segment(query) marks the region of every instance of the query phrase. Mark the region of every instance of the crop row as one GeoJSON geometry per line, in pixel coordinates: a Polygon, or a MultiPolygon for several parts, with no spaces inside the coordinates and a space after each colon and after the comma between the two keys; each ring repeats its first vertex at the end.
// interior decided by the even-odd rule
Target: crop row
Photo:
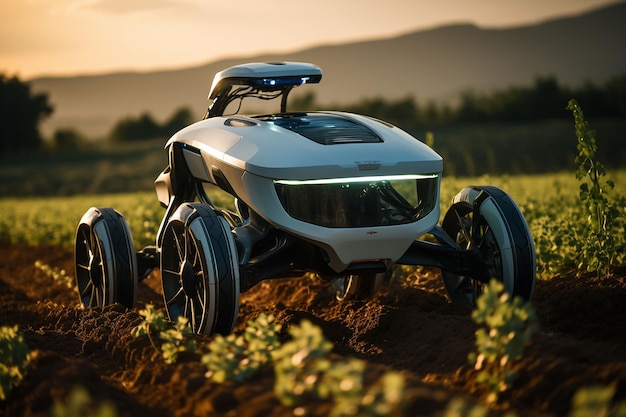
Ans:
{"type": "MultiPolygon", "coordinates": [[[[451,199],[459,190],[468,185],[495,185],[507,191],[519,205],[528,223],[535,242],[538,259],[538,273],[545,277],[579,267],[579,249],[575,246],[576,239],[580,240],[580,231],[587,229],[589,214],[579,196],[579,181],[572,172],[531,176],[507,176],[468,178],[443,177],[441,191],[441,211],[443,216],[451,199]]],[[[153,192],[136,193],[49,198],[0,199],[0,239],[37,245],[48,245],[72,248],[77,226],[83,213],[90,207],[114,207],[125,216],[132,230],[134,242],[138,249],[154,243],[157,230],[165,211],[159,204],[153,192]]],[[[624,253],[625,237],[626,170],[609,173],[616,187],[611,191],[621,216],[611,225],[612,246],[619,253],[624,253]]],[[[212,200],[222,206],[230,204],[221,194],[210,193],[212,200]]],[[[624,262],[623,257],[614,262],[624,262]]]]}
{"type": "MultiPolygon", "coordinates": [[[[197,357],[202,350],[201,362],[209,369],[205,376],[218,384],[230,381],[242,382],[254,378],[254,374],[262,368],[274,367],[274,394],[284,406],[293,408],[293,415],[311,415],[310,405],[325,402],[332,403],[330,415],[337,417],[360,416],[365,417],[402,416],[408,400],[403,373],[388,371],[377,381],[365,381],[364,374],[367,363],[358,359],[338,360],[329,356],[334,345],[324,337],[321,328],[304,319],[288,328],[289,340],[280,342],[281,326],[274,322],[274,317],[262,314],[254,320],[249,321],[243,334],[214,335],[208,344],[198,345],[195,339],[189,338],[191,331],[184,318],[173,325],[166,320],[162,312],[149,305],[139,312],[145,319],[132,330],[134,337],[148,337],[153,347],[159,351],[159,344],[165,363],[176,363],[178,352],[188,352],[197,357]]],[[[477,382],[486,385],[491,393],[487,401],[497,403],[499,394],[507,390],[517,374],[510,365],[522,356],[523,349],[538,327],[532,304],[516,297],[510,302],[502,284],[493,279],[479,298],[472,317],[479,326],[476,332],[476,351],[471,353],[468,358],[478,372],[477,382]]],[[[27,378],[31,360],[38,355],[36,351],[30,352],[17,326],[9,327],[0,327],[0,401],[8,399],[13,388],[27,378]]],[[[581,388],[573,398],[570,416],[587,417],[601,415],[616,417],[626,417],[626,402],[614,401],[615,385],[581,388]]],[[[55,416],[85,415],[86,408],[96,409],[86,391],[77,390],[70,395],[67,404],[57,403],[52,411],[55,416]]],[[[442,416],[449,417],[463,415],[481,417],[488,415],[489,409],[481,404],[469,405],[461,398],[451,400],[442,416]]],[[[103,403],[90,416],[118,416],[113,404],[103,403]]],[[[516,412],[511,411],[507,415],[514,417],[516,412]]]]}

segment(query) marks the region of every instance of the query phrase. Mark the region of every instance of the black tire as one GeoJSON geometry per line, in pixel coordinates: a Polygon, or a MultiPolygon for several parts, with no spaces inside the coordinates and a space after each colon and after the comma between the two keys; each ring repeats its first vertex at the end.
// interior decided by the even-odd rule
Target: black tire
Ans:
{"type": "Polygon", "coordinates": [[[136,254],[129,226],[123,216],[113,208],[96,208],[92,207],[82,216],[77,229],[75,243],[75,258],[76,278],[80,301],[84,307],[99,307],[119,303],[131,309],[135,304],[137,295],[138,275],[136,254]]]}
{"type": "Polygon", "coordinates": [[[355,300],[363,300],[372,297],[389,279],[388,273],[373,273],[358,275],[349,275],[336,277],[331,280],[332,287],[335,292],[336,299],[341,302],[355,300]]]}
{"type": "MultiPolygon", "coordinates": [[[[536,278],[536,256],[533,241],[527,224],[518,206],[509,195],[499,188],[490,186],[466,187],[453,198],[452,203],[443,220],[442,227],[462,248],[479,247],[490,277],[502,282],[507,292],[513,296],[519,296],[527,300],[532,296],[536,278]]],[[[483,283],[468,276],[462,276],[446,271],[442,271],[442,277],[450,299],[454,303],[474,305],[477,297],[482,293],[483,283]]]]}
{"type": "Polygon", "coordinates": [[[230,333],[235,325],[239,307],[240,286],[238,260],[235,243],[227,221],[216,213],[208,204],[184,203],[172,214],[164,230],[161,249],[161,271],[164,301],[170,320],[175,321],[181,316],[186,317],[194,333],[211,334],[215,333],[226,334],[230,333]]]}

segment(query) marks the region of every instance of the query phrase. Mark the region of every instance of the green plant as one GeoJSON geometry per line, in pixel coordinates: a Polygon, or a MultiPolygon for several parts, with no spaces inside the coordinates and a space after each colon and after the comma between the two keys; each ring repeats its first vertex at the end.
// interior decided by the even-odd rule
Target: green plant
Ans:
{"type": "Polygon", "coordinates": [[[339,388],[334,395],[335,404],[330,414],[334,417],[363,416],[363,417],[402,416],[406,400],[405,393],[405,381],[403,376],[396,372],[387,372],[375,383],[368,388],[364,394],[361,386],[352,385],[352,379],[358,379],[362,384],[364,365],[359,374],[353,374],[340,371],[340,379],[333,381],[325,381],[326,384],[334,385],[339,388]]]}
{"type": "Polygon", "coordinates": [[[110,403],[106,402],[102,403],[96,408],[93,403],[92,399],[88,392],[83,387],[75,387],[70,393],[66,401],[62,403],[58,402],[55,403],[51,411],[52,417],[116,417],[118,414],[116,408],[110,403]]]}
{"type": "Polygon", "coordinates": [[[331,361],[328,357],[334,346],[324,336],[320,327],[314,325],[307,320],[289,328],[290,340],[280,345],[278,336],[281,326],[275,323],[272,315],[261,314],[254,320],[248,322],[242,335],[231,334],[227,336],[215,335],[209,346],[209,353],[202,356],[202,361],[208,368],[207,377],[218,383],[229,381],[242,382],[251,376],[262,367],[273,364],[275,376],[274,392],[283,405],[294,407],[294,415],[304,415],[308,412],[303,406],[307,401],[328,400],[334,403],[330,415],[334,417],[353,416],[394,416],[402,410],[405,399],[403,375],[393,372],[387,373],[365,391],[364,384],[364,374],[366,363],[355,358],[344,361],[331,361]]]}
{"type": "Polygon", "coordinates": [[[177,362],[179,352],[196,352],[197,348],[196,341],[188,337],[193,333],[188,323],[188,319],[184,317],[179,316],[173,328],[169,328],[164,330],[159,333],[159,336],[162,341],[161,348],[162,354],[165,362],[171,364],[177,362]]]}
{"type": "Polygon", "coordinates": [[[584,117],[582,109],[575,100],[570,100],[567,107],[573,113],[577,140],[577,154],[575,160],[577,166],[576,177],[580,182],[580,200],[586,210],[587,217],[586,226],[580,227],[578,243],[580,258],[578,266],[579,270],[595,271],[599,274],[608,274],[615,263],[619,253],[616,236],[619,232],[614,229],[621,214],[619,207],[611,193],[615,186],[614,182],[610,179],[604,180],[606,174],[603,164],[596,160],[597,146],[595,133],[589,126],[584,117]]]}
{"type": "Polygon", "coordinates": [[[576,247],[576,232],[582,219],[577,211],[571,210],[571,206],[568,210],[569,216],[564,213],[560,215],[551,215],[545,214],[537,217],[533,222],[533,238],[537,255],[537,273],[539,277],[548,278],[575,268],[578,254],[574,248],[576,247]]]}
{"type": "Polygon", "coordinates": [[[73,276],[67,275],[66,271],[62,269],[56,268],[37,260],[35,263],[35,267],[40,270],[49,277],[54,279],[58,284],[66,286],[68,288],[75,288],[75,280],[73,276]]]}
{"type": "Polygon", "coordinates": [[[324,336],[320,327],[313,325],[309,320],[304,320],[298,325],[290,327],[289,332],[292,339],[284,344],[273,355],[275,363],[275,392],[281,402],[287,406],[295,406],[299,415],[307,414],[307,410],[302,405],[307,399],[312,400],[320,399],[333,401],[333,407],[330,413],[332,417],[355,416],[390,416],[401,413],[405,400],[404,377],[398,373],[390,372],[383,375],[379,381],[365,389],[364,380],[365,362],[357,359],[349,359],[345,361],[332,361],[328,358],[333,346],[324,336]]]}
{"type": "Polygon", "coordinates": [[[21,333],[17,325],[13,326],[4,326],[0,327],[0,400],[6,400],[12,389],[21,383],[25,375],[26,369],[30,360],[34,357],[34,353],[29,353],[28,348],[21,333]]]}
{"type": "MultiPolygon", "coordinates": [[[[454,398],[449,401],[446,408],[441,415],[441,417],[488,417],[489,410],[486,406],[479,404],[472,405],[467,403],[464,399],[458,398],[454,398]]],[[[515,417],[516,413],[507,413],[506,417],[515,417]]]]}
{"type": "Polygon", "coordinates": [[[205,376],[220,384],[229,381],[242,382],[251,376],[255,371],[253,367],[249,366],[250,362],[246,354],[246,350],[245,341],[242,335],[238,335],[232,334],[224,336],[217,333],[209,344],[210,353],[203,355],[201,360],[208,370],[205,376]]]}
{"type": "Polygon", "coordinates": [[[139,313],[145,319],[131,331],[134,337],[147,336],[154,349],[161,352],[165,362],[169,364],[176,363],[179,352],[195,352],[197,348],[195,340],[188,337],[192,332],[185,317],[180,316],[172,329],[168,324],[163,312],[155,309],[154,305],[148,304],[145,309],[140,310],[139,313]],[[161,343],[161,349],[158,348],[152,336],[153,332],[158,332],[161,343]]]}
{"type": "Polygon", "coordinates": [[[321,398],[326,398],[329,392],[322,387],[321,383],[323,375],[330,369],[331,363],[327,356],[332,351],[333,345],[324,336],[320,327],[313,325],[309,320],[302,320],[299,325],[292,326],[288,329],[292,339],[281,346],[273,355],[275,375],[276,379],[274,390],[282,404],[289,406],[297,406],[306,395],[321,398]]]}
{"type": "Polygon", "coordinates": [[[524,347],[538,328],[538,322],[531,304],[518,297],[511,298],[509,294],[504,290],[504,285],[496,280],[491,280],[484,290],[483,294],[478,298],[476,307],[472,314],[472,318],[480,327],[476,332],[476,343],[477,353],[471,353],[468,358],[478,372],[477,381],[484,384],[490,392],[488,402],[496,402],[500,394],[509,388],[517,376],[512,367],[515,360],[521,357],[524,347]]]}
{"type": "Polygon", "coordinates": [[[275,318],[273,315],[260,314],[256,319],[248,321],[244,333],[244,338],[247,344],[247,348],[246,352],[250,362],[257,369],[272,362],[272,353],[280,346],[279,337],[279,333],[282,327],[281,325],[274,322],[275,318]]]}
{"type": "Polygon", "coordinates": [[[260,314],[256,319],[248,321],[243,335],[231,334],[227,336],[215,335],[209,346],[210,352],[202,356],[202,361],[208,369],[207,376],[216,382],[221,383],[231,380],[241,382],[247,379],[255,373],[262,367],[270,363],[272,352],[279,346],[278,333],[282,327],[274,322],[274,315],[260,314]]]}
{"type": "Polygon", "coordinates": [[[320,382],[317,394],[322,398],[335,398],[335,403],[330,416],[342,416],[355,415],[360,408],[363,397],[364,384],[363,375],[366,365],[364,361],[356,359],[349,359],[336,363],[332,363],[325,372],[320,382]]]}
{"type": "MultiPolygon", "coordinates": [[[[610,384],[609,386],[599,386],[583,387],[578,389],[572,398],[571,407],[568,417],[626,417],[626,401],[622,401],[618,403],[614,402],[615,386],[610,384]]],[[[472,405],[467,403],[464,399],[458,398],[454,398],[448,404],[441,417],[486,417],[489,413],[489,408],[480,404],[472,405]]],[[[513,410],[506,413],[506,417],[515,417],[518,415],[513,410]]]]}
{"type": "Polygon", "coordinates": [[[610,385],[605,387],[597,386],[582,388],[577,391],[572,400],[572,410],[569,415],[571,417],[626,417],[626,400],[616,404],[612,400],[615,393],[615,385],[610,385]]]}

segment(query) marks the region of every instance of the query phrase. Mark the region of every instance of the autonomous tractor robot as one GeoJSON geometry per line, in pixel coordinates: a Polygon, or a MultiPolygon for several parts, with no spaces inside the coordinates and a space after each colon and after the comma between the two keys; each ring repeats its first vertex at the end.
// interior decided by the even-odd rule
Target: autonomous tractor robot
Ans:
{"type": "Polygon", "coordinates": [[[216,73],[209,94],[210,105],[204,119],[182,129],[167,140],[168,165],[154,182],[159,203],[166,209],[153,246],[136,250],[126,218],[113,208],[90,208],[79,221],[75,243],[75,269],[80,300],[84,307],[99,307],[119,303],[132,308],[136,303],[138,283],[156,268],[160,270],[165,308],[171,321],[185,316],[196,334],[230,333],[236,323],[241,294],[264,280],[315,273],[335,289],[339,301],[372,296],[395,265],[419,265],[439,268],[450,302],[472,305],[490,279],[499,279],[510,294],[529,299],[534,291],[536,263],[535,252],[530,230],[518,206],[507,193],[493,186],[467,186],[454,197],[440,224],[440,198],[443,158],[425,144],[392,124],[368,116],[336,111],[287,111],[288,93],[300,86],[321,82],[322,69],[310,63],[280,62],[237,65],[216,73]],[[210,198],[212,187],[232,195],[231,208],[217,207],[210,198]],[[244,114],[242,103],[255,100],[262,106],[276,103],[274,112],[244,114]]]}

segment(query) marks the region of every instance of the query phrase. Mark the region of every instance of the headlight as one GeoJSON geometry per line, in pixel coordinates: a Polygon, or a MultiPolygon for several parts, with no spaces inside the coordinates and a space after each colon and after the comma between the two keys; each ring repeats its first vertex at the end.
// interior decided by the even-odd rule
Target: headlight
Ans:
{"type": "Polygon", "coordinates": [[[326,227],[342,228],[347,227],[366,227],[396,225],[414,222],[430,213],[437,203],[438,187],[438,174],[404,175],[302,180],[274,180],[275,186],[281,204],[290,216],[302,221],[326,227]]]}

